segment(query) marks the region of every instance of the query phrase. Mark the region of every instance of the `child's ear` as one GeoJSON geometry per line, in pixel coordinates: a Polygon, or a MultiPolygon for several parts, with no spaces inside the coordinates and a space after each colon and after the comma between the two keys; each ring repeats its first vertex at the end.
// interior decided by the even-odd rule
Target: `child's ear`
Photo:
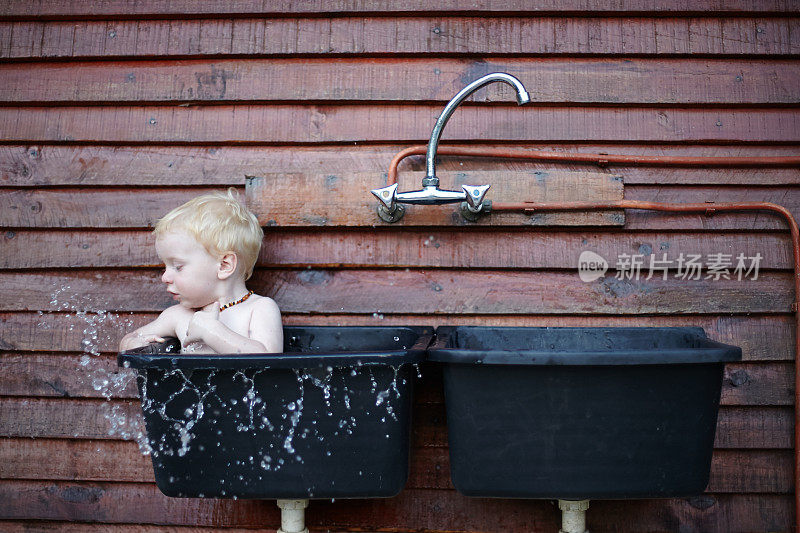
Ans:
{"type": "Polygon", "coordinates": [[[218,278],[222,280],[226,279],[232,275],[236,270],[238,259],[234,252],[227,252],[220,259],[218,270],[218,278]]]}

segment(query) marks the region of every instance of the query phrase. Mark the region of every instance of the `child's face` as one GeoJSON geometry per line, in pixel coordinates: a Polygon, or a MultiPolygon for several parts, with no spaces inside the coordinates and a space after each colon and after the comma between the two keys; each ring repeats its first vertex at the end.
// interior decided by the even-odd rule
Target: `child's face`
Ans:
{"type": "Polygon", "coordinates": [[[161,280],[167,285],[167,290],[182,306],[192,309],[202,308],[214,301],[217,297],[216,291],[220,282],[218,275],[220,263],[219,259],[209,254],[207,250],[189,234],[182,231],[174,231],[160,236],[156,241],[156,252],[165,265],[165,270],[161,280]]]}

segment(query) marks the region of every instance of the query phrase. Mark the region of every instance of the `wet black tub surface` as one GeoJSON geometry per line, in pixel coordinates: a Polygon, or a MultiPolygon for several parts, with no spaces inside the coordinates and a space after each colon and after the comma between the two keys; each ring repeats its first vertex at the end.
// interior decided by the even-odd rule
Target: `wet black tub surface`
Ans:
{"type": "Polygon", "coordinates": [[[283,498],[357,498],[393,496],[402,490],[408,475],[410,416],[414,371],[412,365],[423,360],[433,329],[421,327],[346,327],[284,327],[284,354],[192,355],[164,352],[165,347],[148,347],[119,354],[118,363],[138,370],[138,383],[157,485],[167,496],[188,497],[283,498]]]}
{"type": "Polygon", "coordinates": [[[467,326],[437,328],[437,340],[429,350],[429,359],[443,363],[452,480],[462,494],[481,497],[599,499],[692,496],[703,492],[708,482],[724,362],[741,360],[741,349],[709,340],[701,328],[512,328],[467,326]]]}

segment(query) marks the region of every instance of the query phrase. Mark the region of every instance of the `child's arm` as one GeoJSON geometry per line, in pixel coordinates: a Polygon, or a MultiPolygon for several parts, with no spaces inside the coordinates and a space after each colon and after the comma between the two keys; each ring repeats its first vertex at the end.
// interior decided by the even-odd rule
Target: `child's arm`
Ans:
{"type": "Polygon", "coordinates": [[[178,311],[180,311],[180,305],[175,305],[165,310],[153,321],[125,335],[121,340],[119,346],[120,352],[144,346],[153,342],[164,342],[166,336],[177,336],[175,329],[178,311]]]}
{"type": "Polygon", "coordinates": [[[219,321],[219,303],[215,302],[194,314],[188,327],[184,345],[194,342],[203,342],[217,353],[280,353],[283,349],[283,333],[280,312],[274,300],[262,296],[254,305],[248,326],[249,336],[243,336],[236,333],[219,321]]]}

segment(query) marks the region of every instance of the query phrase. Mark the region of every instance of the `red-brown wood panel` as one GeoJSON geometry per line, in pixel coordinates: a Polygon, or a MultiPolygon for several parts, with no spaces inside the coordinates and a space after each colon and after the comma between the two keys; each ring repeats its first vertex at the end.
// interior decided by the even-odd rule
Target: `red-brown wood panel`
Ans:
{"type": "Polygon", "coordinates": [[[594,17],[590,16],[552,17],[476,17],[431,15],[396,17],[356,17],[181,19],[138,21],[132,20],[49,22],[29,21],[0,23],[0,58],[20,59],[140,57],[195,57],[225,55],[395,55],[399,54],[454,55],[518,54],[535,55],[731,55],[792,56],[800,51],[796,36],[800,23],[798,17],[594,17]]]}
{"type": "MultiPolygon", "coordinates": [[[[788,313],[792,302],[792,275],[787,273],[760,273],[758,278],[697,280],[655,276],[648,280],[643,275],[638,280],[608,276],[590,283],[583,283],[575,272],[542,271],[444,270],[301,269],[297,270],[257,271],[250,283],[257,291],[271,295],[286,313],[307,313],[378,314],[382,313],[451,315],[456,314],[667,314],[788,313]],[[342,300],[349,304],[343,309],[342,300]]],[[[0,311],[58,311],[75,307],[86,310],[135,311],[161,311],[173,302],[154,270],[75,270],[68,272],[0,272],[0,311]]]]}
{"type": "MultiPolygon", "coordinates": [[[[1,518],[17,520],[34,514],[48,520],[74,520],[85,515],[101,516],[107,522],[175,525],[277,527],[279,519],[278,510],[273,501],[241,501],[202,499],[169,499],[160,494],[155,485],[128,483],[80,483],[24,481],[5,481],[0,484],[0,496],[7,502],[1,518]]],[[[397,498],[378,500],[361,500],[313,501],[307,513],[308,526],[316,529],[337,528],[370,529],[374,523],[383,523],[387,529],[405,531],[423,528],[436,531],[510,531],[551,532],[556,530],[560,521],[559,512],[552,502],[538,500],[470,499],[451,491],[419,489],[403,491],[397,498]]],[[[778,530],[791,518],[791,498],[778,495],[715,495],[683,500],[594,501],[587,525],[594,531],[618,531],[624,529],[652,531],[673,531],[703,523],[703,531],[727,533],[778,530]]]]}
{"type": "MultiPolygon", "coordinates": [[[[97,188],[81,187],[34,189],[0,188],[0,226],[12,230],[19,228],[151,228],[162,215],[195,196],[220,188],[202,187],[188,188],[97,188]]],[[[376,212],[378,201],[369,193],[370,189],[385,186],[385,177],[371,178],[371,174],[339,176],[332,174],[327,187],[314,187],[314,183],[298,181],[296,191],[290,182],[278,188],[272,202],[282,202],[277,214],[273,219],[266,210],[269,200],[260,196],[247,200],[265,226],[335,227],[344,226],[379,227],[386,230],[405,226],[446,227],[495,225],[492,219],[467,224],[453,205],[426,207],[411,206],[401,222],[393,225],[381,221],[376,212]],[[342,211],[325,199],[336,196],[339,187],[349,194],[340,200],[342,211]],[[304,202],[301,192],[312,196],[304,202]]],[[[625,199],[673,203],[722,202],[772,202],[785,206],[796,218],[800,218],[800,187],[741,186],[630,185],[625,188],[625,199]]],[[[786,220],[771,212],[716,213],[712,216],[704,213],[662,213],[628,209],[625,213],[625,228],[630,230],[695,231],[755,230],[786,231],[786,220]]],[[[528,214],[510,214],[495,224],[529,228],[532,233],[544,232],[547,226],[568,226],[582,220],[589,226],[619,226],[621,220],[613,211],[589,216],[538,213],[528,214]]],[[[494,198],[490,190],[486,198],[494,198]]]]}
{"type": "MultiPolygon", "coordinates": [[[[251,104],[198,107],[169,106],[15,107],[0,107],[0,141],[19,143],[54,142],[121,143],[196,143],[200,144],[255,143],[313,143],[382,141],[418,144],[426,141],[441,109],[441,105],[348,105],[316,105],[291,104],[266,106],[251,104]]],[[[800,143],[800,112],[794,108],[657,108],[632,106],[617,108],[602,107],[520,106],[503,104],[494,106],[464,105],[455,113],[442,138],[447,141],[492,141],[577,142],[589,138],[597,141],[684,142],[699,140],[710,142],[765,142],[800,143]]]]}
{"type": "MultiPolygon", "coordinates": [[[[244,185],[244,176],[282,172],[289,173],[329,172],[334,174],[374,172],[377,180],[387,171],[392,158],[404,145],[357,145],[344,147],[332,145],[292,146],[145,146],[67,146],[34,144],[29,146],[19,145],[0,145],[0,187],[121,186],[148,186],[167,187],[244,185]]],[[[642,184],[775,185],[800,184],[800,167],[779,168],[714,166],[706,167],[668,167],[609,165],[602,168],[590,164],[468,157],[440,156],[438,169],[447,172],[467,170],[551,170],[601,171],[623,176],[626,185],[642,184]]],[[[617,145],[580,143],[560,145],[526,143],[514,147],[563,152],[709,157],[797,156],[800,146],[748,145],[617,145]]],[[[410,156],[399,165],[401,187],[419,184],[425,170],[424,156],[410,156]]],[[[504,145],[488,144],[487,148],[500,148],[504,145]]]]}
{"type": "MultiPolygon", "coordinates": [[[[687,531],[731,532],[788,531],[793,520],[794,327],[790,241],[784,221],[772,214],[674,215],[628,210],[622,227],[547,227],[540,215],[520,217],[523,227],[445,224],[434,228],[420,210],[407,212],[403,227],[379,222],[368,190],[382,185],[392,156],[407,145],[425,143],[445,101],[473,79],[499,69],[519,76],[531,92],[533,104],[517,108],[510,88],[498,83],[478,92],[454,115],[442,142],[571,152],[711,156],[797,156],[800,152],[800,44],[797,0],[645,0],[566,0],[477,2],[240,0],[199,2],[0,0],[0,337],[0,529],[7,531],[205,532],[225,528],[231,532],[278,527],[279,513],[273,502],[166,498],[155,487],[149,461],[134,442],[145,433],[133,373],[115,367],[117,340],[171,304],[161,284],[149,228],[166,211],[195,195],[233,185],[243,195],[247,178],[279,173],[355,180],[347,198],[336,198],[337,188],[291,187],[269,200],[299,211],[321,201],[348,207],[340,217],[309,216],[296,227],[268,226],[252,288],[277,299],[287,324],[471,324],[518,326],[702,326],[711,338],[743,347],[743,362],[726,365],[709,489],[699,498],[591,503],[587,524],[592,532],[687,531]],[[673,270],[664,278],[616,279],[613,268],[620,254],[673,259],[682,254],[762,255],[758,279],[677,279],[673,270]],[[608,259],[612,269],[604,279],[586,285],[576,274],[577,256],[588,249],[608,259]]],[[[425,364],[415,392],[411,474],[407,488],[395,499],[311,503],[307,521],[314,531],[557,531],[560,517],[554,502],[465,498],[451,486],[441,367],[425,364]]],[[[669,202],[775,201],[800,217],[800,166],[716,165],[678,167],[550,162],[441,156],[438,166],[444,187],[457,183],[459,174],[489,177],[497,195],[508,172],[561,170],[623,176],[625,198],[669,202]]],[[[425,157],[412,156],[400,164],[400,188],[418,188],[425,157]]]]}
{"type": "MultiPolygon", "coordinates": [[[[155,61],[16,63],[0,64],[0,102],[8,104],[37,103],[44,105],[85,102],[173,102],[358,101],[372,102],[447,101],[466,83],[489,72],[509,72],[529,84],[532,104],[609,104],[700,105],[795,104],[800,102],[800,66],[792,60],[548,58],[490,58],[472,60],[415,58],[265,59],[155,61]]],[[[504,84],[493,84],[469,99],[478,102],[513,101],[512,89],[504,84]]]]}
{"type": "MultiPolygon", "coordinates": [[[[648,261],[651,254],[674,261],[682,254],[703,254],[709,251],[753,257],[760,253],[760,270],[791,270],[791,240],[788,233],[734,233],[625,231],[613,230],[564,231],[558,227],[544,232],[523,228],[506,231],[503,239],[496,239],[496,230],[480,227],[467,231],[463,228],[413,228],[400,232],[353,228],[332,228],[327,231],[291,228],[267,230],[257,265],[261,267],[300,267],[313,266],[317,268],[400,267],[421,267],[436,268],[459,267],[466,261],[474,268],[577,268],[579,254],[585,250],[590,250],[615,263],[620,254],[640,254],[648,261]]],[[[161,264],[154,250],[154,238],[150,230],[69,230],[53,232],[47,229],[8,229],[0,237],[0,269],[38,269],[128,267],[154,266],[161,264]]]]}
{"type": "Polygon", "coordinates": [[[356,13],[402,14],[419,12],[438,13],[514,13],[518,15],[537,13],[581,12],[598,14],[639,12],[648,14],[659,13],[752,13],[776,13],[793,14],[798,6],[794,0],[729,0],[722,4],[713,0],[599,0],[588,4],[582,0],[541,0],[534,3],[524,0],[505,0],[465,5],[462,0],[442,0],[434,4],[421,0],[307,0],[300,3],[288,0],[209,0],[198,2],[194,0],[148,1],[138,1],[132,4],[124,0],[97,0],[90,5],[80,2],[60,2],[56,0],[34,0],[22,3],[11,0],[3,0],[0,4],[0,17],[43,18],[73,17],[81,19],[96,17],[179,17],[208,16],[225,17],[247,15],[270,15],[285,16],[289,13],[338,16],[356,13]]]}

